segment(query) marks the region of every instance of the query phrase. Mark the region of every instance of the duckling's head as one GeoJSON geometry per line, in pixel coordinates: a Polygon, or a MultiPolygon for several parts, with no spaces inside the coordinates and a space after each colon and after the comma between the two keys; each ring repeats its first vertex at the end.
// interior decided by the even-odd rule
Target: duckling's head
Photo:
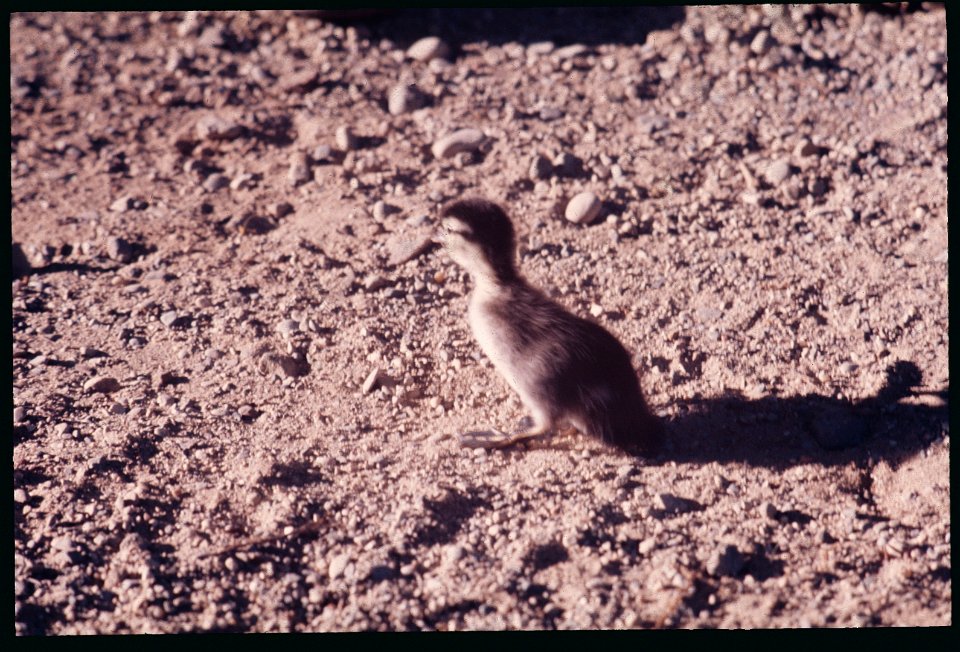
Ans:
{"type": "Polygon", "coordinates": [[[490,280],[501,282],[513,279],[517,274],[514,266],[515,238],[513,227],[510,220],[502,208],[493,202],[479,198],[468,198],[448,204],[442,211],[441,240],[449,256],[476,280],[490,280]]]}

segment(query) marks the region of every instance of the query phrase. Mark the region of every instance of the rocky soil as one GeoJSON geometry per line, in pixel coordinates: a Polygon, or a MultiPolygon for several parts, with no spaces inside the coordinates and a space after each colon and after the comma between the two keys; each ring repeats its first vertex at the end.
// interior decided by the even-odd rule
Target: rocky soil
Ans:
{"type": "Polygon", "coordinates": [[[946,26],[942,5],[915,5],[501,10],[400,10],[344,24],[309,12],[13,14],[10,18],[14,507],[16,630],[19,634],[457,629],[824,627],[951,625],[948,396],[946,26]],[[568,433],[542,445],[491,452],[460,447],[460,431],[515,425],[524,412],[471,339],[465,318],[469,281],[429,240],[441,205],[468,193],[503,202],[517,223],[523,272],[573,312],[599,320],[631,349],[650,403],[667,424],[668,448],[654,459],[635,458],[568,433]]]}

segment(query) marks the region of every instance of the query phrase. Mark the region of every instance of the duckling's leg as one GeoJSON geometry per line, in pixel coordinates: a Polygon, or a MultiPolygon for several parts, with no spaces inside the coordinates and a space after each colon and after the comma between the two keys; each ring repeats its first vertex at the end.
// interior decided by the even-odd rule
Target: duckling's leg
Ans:
{"type": "Polygon", "coordinates": [[[511,434],[505,433],[499,430],[466,432],[458,436],[462,446],[473,448],[497,449],[509,447],[518,443],[551,434],[554,430],[554,420],[533,418],[533,427],[511,434]]]}
{"type": "Polygon", "coordinates": [[[509,446],[524,441],[534,439],[553,434],[554,430],[554,425],[550,422],[544,422],[529,429],[518,432],[511,435],[496,447],[499,448],[509,446]]]}

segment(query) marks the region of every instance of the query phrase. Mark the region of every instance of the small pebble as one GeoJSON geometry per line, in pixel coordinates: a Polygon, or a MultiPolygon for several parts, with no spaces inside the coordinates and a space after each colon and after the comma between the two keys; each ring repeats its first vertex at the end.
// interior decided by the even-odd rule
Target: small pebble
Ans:
{"type": "Polygon", "coordinates": [[[429,36],[420,39],[414,43],[407,49],[406,54],[408,57],[418,61],[426,62],[436,58],[444,58],[448,56],[450,50],[446,43],[438,37],[434,36],[429,36]]]}
{"type": "Polygon", "coordinates": [[[371,274],[364,279],[363,284],[365,291],[372,292],[378,290],[389,285],[389,281],[383,277],[377,274],[371,274]]]}
{"type": "Polygon", "coordinates": [[[330,579],[337,579],[341,577],[350,561],[350,557],[348,553],[342,553],[333,557],[330,561],[328,567],[328,575],[330,579]]]}
{"type": "Polygon", "coordinates": [[[129,196],[124,196],[115,200],[109,207],[111,211],[118,212],[124,212],[134,207],[135,199],[129,196]]]}
{"type": "Polygon", "coordinates": [[[567,220],[577,224],[589,224],[595,220],[599,215],[602,205],[601,201],[593,192],[585,191],[573,197],[567,205],[565,212],[565,216],[567,220]]]}
{"type": "Polygon", "coordinates": [[[114,378],[105,376],[95,376],[84,383],[83,388],[86,393],[95,393],[93,392],[108,393],[119,390],[121,387],[120,383],[114,378]]]}
{"type": "Polygon", "coordinates": [[[215,173],[208,176],[203,182],[202,187],[208,192],[215,192],[220,189],[229,185],[228,179],[223,175],[219,173],[215,173]]]}
{"type": "Polygon", "coordinates": [[[709,574],[716,577],[735,577],[743,568],[746,561],[735,545],[727,545],[722,550],[718,550],[712,554],[706,565],[706,569],[709,574]]]}
{"type": "Polygon", "coordinates": [[[223,119],[214,115],[207,115],[200,119],[196,125],[196,135],[202,140],[228,140],[238,137],[243,131],[243,127],[235,122],[223,119]]]}
{"type": "Polygon", "coordinates": [[[551,161],[541,154],[536,154],[532,160],[529,169],[529,175],[531,179],[535,181],[549,178],[553,172],[554,167],[551,161]]]}
{"type": "Polygon", "coordinates": [[[400,115],[420,108],[423,104],[423,95],[417,90],[415,86],[407,84],[400,84],[391,89],[388,96],[388,110],[391,115],[400,115]]]}
{"type": "Polygon", "coordinates": [[[763,55],[769,50],[772,44],[772,40],[768,31],[762,30],[756,34],[750,45],[750,50],[757,55],[763,55]]]}
{"type": "Polygon", "coordinates": [[[553,168],[555,172],[564,177],[577,177],[582,176],[583,170],[583,161],[578,157],[568,152],[561,152],[556,158],[553,163],[553,168]]]}
{"type": "Polygon", "coordinates": [[[281,322],[277,325],[276,329],[281,335],[290,336],[296,333],[300,330],[300,323],[295,320],[289,319],[281,322]]]}
{"type": "Polygon", "coordinates": [[[689,499],[684,498],[668,493],[659,493],[656,498],[656,503],[659,508],[666,512],[675,513],[681,513],[696,510],[696,503],[689,499]]]}
{"type": "MultiPolygon", "coordinates": [[[[255,187],[256,183],[256,179],[255,175],[248,173],[243,173],[234,178],[229,184],[229,186],[232,190],[247,189],[255,187]]],[[[203,186],[206,187],[206,182],[203,186]]]]}
{"type": "Polygon", "coordinates": [[[19,406],[13,409],[13,419],[15,423],[22,423],[26,418],[26,410],[23,406],[19,406]]]}
{"type": "Polygon", "coordinates": [[[288,181],[290,185],[297,186],[308,181],[311,177],[307,156],[303,153],[298,152],[291,157],[290,166],[288,172],[288,181]]]}
{"type": "Polygon", "coordinates": [[[167,311],[161,314],[160,320],[163,325],[168,327],[172,327],[177,320],[178,316],[176,311],[170,310],[172,311],[167,311]]]}
{"type": "Polygon", "coordinates": [[[452,544],[445,547],[442,552],[442,557],[445,563],[449,565],[454,564],[464,557],[465,552],[462,546],[454,544],[452,544]]]}
{"type": "Polygon", "coordinates": [[[311,156],[315,163],[323,163],[332,161],[333,150],[328,144],[319,144],[314,150],[311,156]]]}
{"type": "Polygon", "coordinates": [[[335,143],[340,150],[345,152],[355,150],[358,145],[358,140],[349,127],[341,124],[335,131],[335,143]]]}
{"type": "Polygon", "coordinates": [[[370,394],[378,384],[380,378],[380,372],[379,368],[374,368],[368,375],[362,385],[362,394],[370,394]]]}
{"type": "Polygon", "coordinates": [[[765,179],[772,185],[777,186],[787,179],[790,175],[790,167],[789,162],[785,159],[779,159],[769,164],[764,173],[765,179]]]}
{"type": "Polygon", "coordinates": [[[485,139],[484,133],[477,129],[471,128],[467,128],[456,131],[441,138],[434,142],[431,149],[433,154],[436,158],[449,158],[461,152],[468,152],[479,148],[485,139]]]}
{"type": "Polygon", "coordinates": [[[107,255],[113,259],[118,260],[122,263],[129,263],[133,256],[133,247],[125,239],[112,236],[107,239],[107,255]]]}
{"type": "Polygon", "coordinates": [[[289,202],[279,202],[270,205],[268,209],[268,216],[279,219],[294,212],[294,208],[289,202]]]}

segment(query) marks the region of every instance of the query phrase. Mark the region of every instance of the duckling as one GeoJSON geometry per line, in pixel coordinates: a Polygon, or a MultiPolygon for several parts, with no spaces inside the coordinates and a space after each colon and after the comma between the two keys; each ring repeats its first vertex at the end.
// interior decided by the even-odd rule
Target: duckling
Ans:
{"type": "Polygon", "coordinates": [[[450,258],[469,273],[474,285],[469,301],[468,322],[480,347],[532,416],[532,429],[503,440],[503,445],[552,433],[565,422],[585,434],[622,449],[653,455],[662,443],[662,426],[647,406],[628,352],[612,334],[595,322],[575,316],[528,283],[515,266],[515,233],[510,219],[500,206],[482,198],[459,199],[443,208],[440,240],[450,258]]]}

